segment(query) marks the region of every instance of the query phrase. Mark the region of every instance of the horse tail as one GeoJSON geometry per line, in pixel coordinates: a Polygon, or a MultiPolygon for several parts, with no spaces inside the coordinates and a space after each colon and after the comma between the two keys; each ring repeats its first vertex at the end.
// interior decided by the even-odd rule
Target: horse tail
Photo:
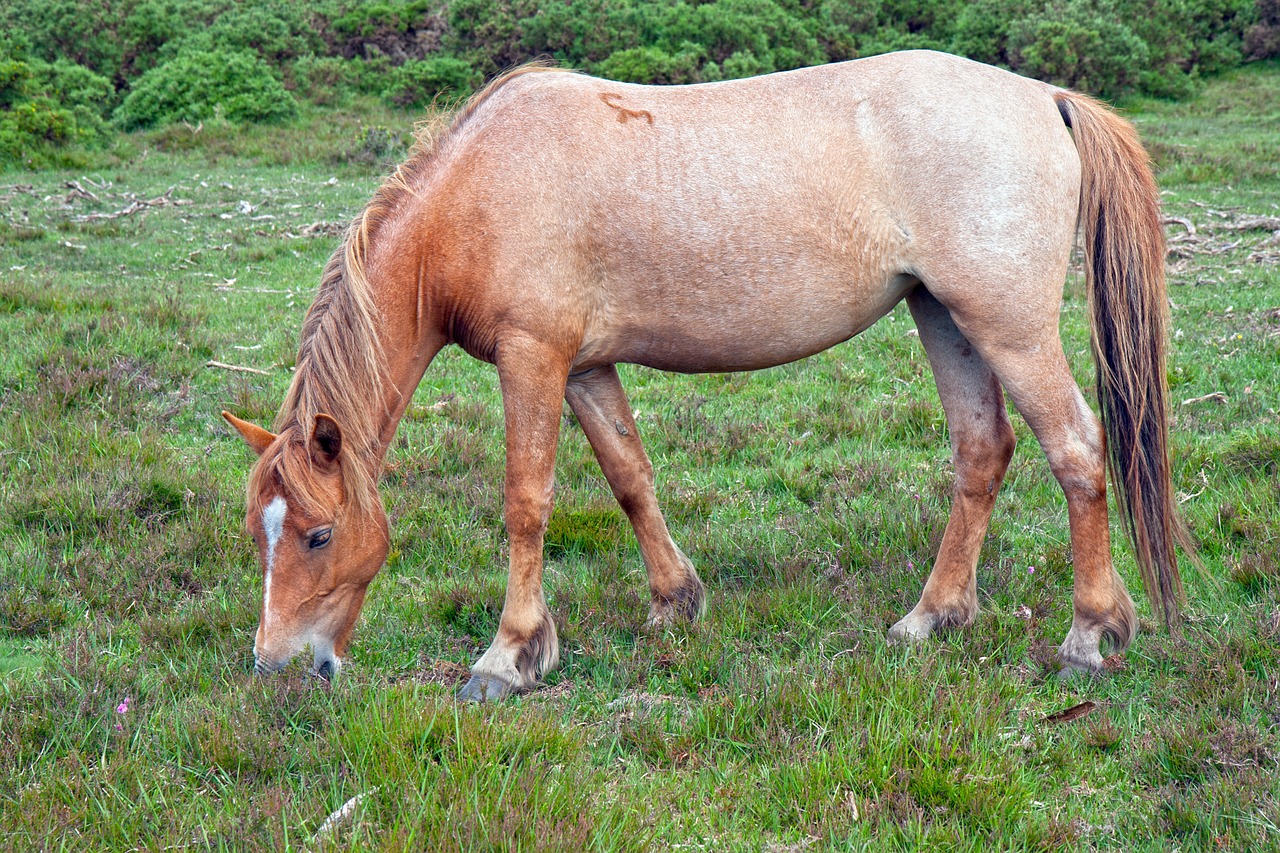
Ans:
{"type": "Polygon", "coordinates": [[[1166,371],[1168,308],[1164,268],[1165,248],[1158,191],[1147,154],[1134,127],[1092,97],[1059,90],[1053,96],[1065,123],[1072,129],[1082,171],[1078,218],[1083,236],[1091,332],[1100,408],[1108,449],[1108,463],[1120,512],[1133,542],[1145,590],[1155,614],[1174,631],[1181,622],[1185,595],[1173,543],[1194,559],[1195,549],[1176,509],[1170,471],[1169,440],[1169,396],[1166,371]]]}

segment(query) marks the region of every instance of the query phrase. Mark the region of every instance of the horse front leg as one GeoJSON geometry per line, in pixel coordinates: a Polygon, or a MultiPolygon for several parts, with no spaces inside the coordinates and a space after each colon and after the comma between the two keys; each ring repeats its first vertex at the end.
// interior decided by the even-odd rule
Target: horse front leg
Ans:
{"type": "Polygon", "coordinates": [[[677,619],[695,620],[703,612],[705,600],[704,588],[691,562],[673,541],[656,499],[653,467],[643,447],[629,403],[614,365],[609,365],[571,376],[566,387],[566,397],[596,455],[606,479],[635,532],[648,575],[651,598],[648,624],[659,626],[677,619]]]}
{"type": "Polygon", "coordinates": [[[498,631],[491,645],[472,668],[472,676],[459,692],[459,699],[474,701],[494,700],[533,688],[541,677],[558,664],[558,641],[555,624],[545,602],[542,583],[544,535],[552,508],[555,454],[568,369],[567,360],[547,346],[528,342],[505,342],[500,346],[497,362],[504,408],[506,439],[505,516],[510,556],[508,584],[498,631]]]}

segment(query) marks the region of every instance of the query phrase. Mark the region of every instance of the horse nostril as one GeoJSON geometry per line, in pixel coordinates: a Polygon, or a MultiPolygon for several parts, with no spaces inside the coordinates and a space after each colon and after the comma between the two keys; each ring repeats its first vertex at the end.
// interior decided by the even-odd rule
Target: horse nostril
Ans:
{"type": "Polygon", "coordinates": [[[332,680],[336,670],[332,660],[326,660],[321,663],[316,672],[318,676],[327,680],[332,680]]]}

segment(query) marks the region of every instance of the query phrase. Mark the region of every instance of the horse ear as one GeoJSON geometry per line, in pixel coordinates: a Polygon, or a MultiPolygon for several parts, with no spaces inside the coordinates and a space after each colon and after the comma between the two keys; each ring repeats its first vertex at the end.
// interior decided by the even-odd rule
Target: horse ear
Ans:
{"type": "Polygon", "coordinates": [[[333,471],[337,469],[342,443],[342,431],[336,420],[325,414],[318,414],[315,418],[309,449],[314,464],[322,470],[333,471]]]}
{"type": "Polygon", "coordinates": [[[234,427],[248,445],[260,457],[276,438],[274,434],[254,424],[241,420],[225,410],[220,413],[230,425],[234,427]]]}

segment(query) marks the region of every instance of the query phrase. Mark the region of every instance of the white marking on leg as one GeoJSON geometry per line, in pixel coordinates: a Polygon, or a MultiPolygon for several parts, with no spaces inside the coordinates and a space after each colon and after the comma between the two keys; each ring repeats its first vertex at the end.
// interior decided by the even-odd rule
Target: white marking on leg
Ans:
{"type": "Polygon", "coordinates": [[[273,571],[276,547],[283,534],[283,529],[287,508],[287,504],[283,497],[276,496],[263,511],[262,520],[267,543],[266,554],[266,570],[264,578],[264,621],[270,618],[270,589],[273,571]]]}

